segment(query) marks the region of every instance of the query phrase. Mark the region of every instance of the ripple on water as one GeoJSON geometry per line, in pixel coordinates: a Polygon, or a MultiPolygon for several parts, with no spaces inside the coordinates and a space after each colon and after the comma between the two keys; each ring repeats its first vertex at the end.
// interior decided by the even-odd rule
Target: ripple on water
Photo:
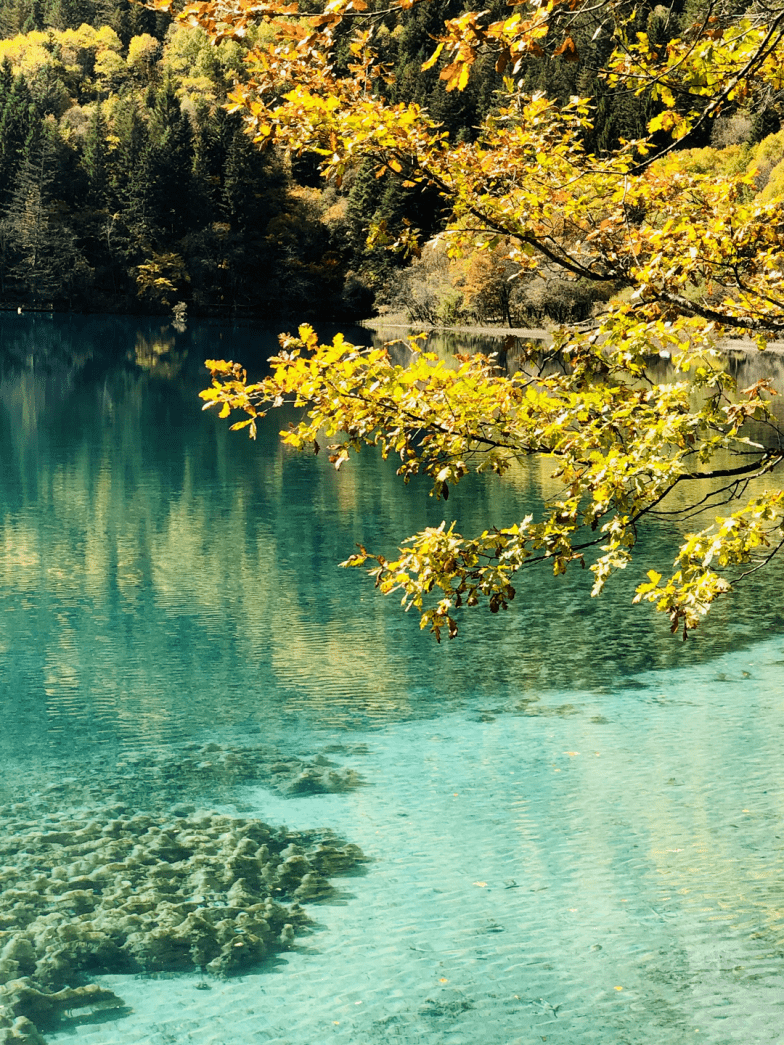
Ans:
{"type": "MultiPolygon", "coordinates": [[[[360,540],[389,554],[401,536],[441,522],[444,508],[414,482],[401,497],[392,463],[364,453],[337,477],[321,455],[297,458],[279,450],[275,418],[251,447],[198,409],[199,376],[166,382],[96,360],[96,365],[52,398],[36,375],[12,366],[3,376],[0,539],[0,796],[51,791],[41,802],[92,809],[123,800],[132,808],[182,802],[302,829],[331,827],[373,856],[365,874],[343,882],[330,904],[310,904],[318,929],[271,967],[199,989],[200,974],[104,980],[133,1010],[114,1022],[85,1023],[56,1039],[105,1045],[335,1042],[339,1045],[529,1045],[542,1039],[564,1045],[710,1042],[767,1045],[781,1037],[783,697],[780,642],[752,643],[779,628],[777,559],[766,588],[751,581],[685,646],[627,604],[635,579],[621,576],[608,599],[588,600],[583,577],[529,576],[510,613],[464,619],[459,642],[437,647],[360,576],[333,568],[360,540]],[[213,741],[225,748],[276,747],[289,772],[241,775],[195,752],[213,741]],[[281,793],[321,756],[362,774],[364,786],[333,794],[281,793]]],[[[522,468],[505,480],[460,484],[448,502],[466,535],[534,508],[542,495],[538,472],[522,468]]],[[[642,554],[652,564],[672,562],[672,532],[662,526],[642,554]]],[[[251,338],[245,330],[226,334],[221,348],[242,359],[251,338]]],[[[193,325],[193,358],[219,334],[193,325]]],[[[90,331],[78,326],[80,360],[90,331]]]]}
{"type": "MultiPolygon", "coordinates": [[[[343,900],[318,910],[321,929],[307,945],[289,952],[278,972],[231,983],[196,1002],[188,979],[132,985],[134,1013],[113,1029],[111,1041],[132,1043],[152,1033],[184,1041],[222,1041],[233,1032],[252,1042],[433,1043],[562,1041],[574,1045],[700,1040],[768,1045],[780,1030],[783,856],[780,828],[782,725],[780,712],[746,729],[759,735],[739,737],[739,727],[765,712],[777,681],[760,649],[757,681],[730,697],[707,677],[698,684],[676,673],[658,679],[654,695],[638,689],[592,705],[585,694],[576,703],[578,714],[526,716],[495,708],[492,722],[463,714],[395,724],[351,737],[361,743],[352,760],[369,785],[344,795],[284,798],[258,785],[239,789],[239,802],[262,817],[297,827],[324,822],[358,842],[372,860],[367,874],[348,883],[343,900]]],[[[562,705],[561,693],[541,700],[550,709],[562,705]]],[[[311,737],[314,748],[334,735],[327,730],[311,737]]]]}

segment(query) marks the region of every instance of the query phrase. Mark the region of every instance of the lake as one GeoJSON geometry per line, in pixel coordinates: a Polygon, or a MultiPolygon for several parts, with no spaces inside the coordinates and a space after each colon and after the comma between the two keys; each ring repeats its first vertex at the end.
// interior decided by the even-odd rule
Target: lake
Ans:
{"type": "MultiPolygon", "coordinates": [[[[781,564],[776,563],[717,609],[687,644],[671,638],[666,620],[629,601],[645,570],[672,562],[677,533],[662,524],[647,538],[638,572],[616,577],[600,600],[589,600],[590,576],[529,573],[508,613],[464,617],[458,640],[438,644],[359,572],[337,568],[359,541],[388,555],[406,535],[453,517],[464,534],[518,520],[546,497],[550,485],[540,463],[455,487],[447,505],[429,498],[425,482],[402,488],[391,463],[365,451],[335,474],[324,455],[296,455],[281,447],[276,434],[292,415],[267,419],[255,444],[201,408],[205,357],[233,358],[257,368],[275,349],[274,335],[249,326],[193,323],[180,333],[162,320],[0,314],[0,602],[0,819],[0,952],[27,975],[26,959],[5,952],[50,893],[51,926],[80,921],[121,862],[123,835],[136,830],[141,863],[150,832],[227,832],[226,824],[261,819],[310,845],[308,831],[359,846],[367,859],[329,877],[333,891],[302,900],[307,918],[287,948],[226,978],[195,968],[105,969],[85,978],[120,995],[124,1009],[67,1011],[45,1040],[103,1045],[257,1045],[479,1045],[784,1042],[784,654],[781,564]],[[89,826],[117,842],[102,880],[86,847],[89,826]]],[[[118,870],[122,903],[138,900],[140,887],[118,870]]],[[[33,940],[39,958],[56,929],[33,940]]],[[[738,361],[755,378],[760,359],[738,361]]]]}

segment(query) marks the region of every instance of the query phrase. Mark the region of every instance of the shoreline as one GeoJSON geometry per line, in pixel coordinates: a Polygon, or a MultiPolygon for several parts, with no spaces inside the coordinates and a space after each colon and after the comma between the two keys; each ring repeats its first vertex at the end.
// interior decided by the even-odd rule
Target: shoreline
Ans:
{"type": "MultiPolygon", "coordinates": [[[[492,338],[519,337],[547,342],[552,339],[553,331],[544,328],[468,326],[430,326],[412,323],[400,316],[389,317],[377,317],[358,321],[357,325],[380,334],[388,330],[401,330],[443,334],[462,334],[492,338]]],[[[762,355],[766,352],[776,354],[784,354],[784,340],[770,342],[764,352],[759,350],[754,340],[750,338],[723,338],[718,341],[718,346],[722,352],[762,355]]],[[[666,353],[661,358],[668,358],[670,354],[666,353]]],[[[582,324],[576,324],[578,330],[582,324]]]]}

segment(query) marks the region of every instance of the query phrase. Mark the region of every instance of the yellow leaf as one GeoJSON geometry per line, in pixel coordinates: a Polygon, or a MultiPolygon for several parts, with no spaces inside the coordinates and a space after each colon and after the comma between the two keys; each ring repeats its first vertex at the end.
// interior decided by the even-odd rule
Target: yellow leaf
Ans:
{"type": "Polygon", "coordinates": [[[653,133],[659,130],[670,131],[684,121],[680,115],[670,110],[666,110],[652,118],[648,124],[648,132],[653,133]]]}
{"type": "Polygon", "coordinates": [[[438,45],[434,53],[422,66],[422,71],[425,71],[433,67],[438,59],[443,49],[444,45],[443,41],[438,44],[438,45]]]}

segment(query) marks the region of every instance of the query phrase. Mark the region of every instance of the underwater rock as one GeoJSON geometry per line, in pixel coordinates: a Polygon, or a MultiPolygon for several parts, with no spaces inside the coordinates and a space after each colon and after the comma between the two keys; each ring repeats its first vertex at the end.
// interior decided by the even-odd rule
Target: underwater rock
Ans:
{"type": "Polygon", "coordinates": [[[114,1008],[123,1007],[123,1002],[111,991],[95,985],[87,985],[72,989],[67,988],[55,993],[45,993],[34,988],[29,977],[4,984],[0,991],[0,1002],[5,1014],[30,1021],[39,1027],[52,1027],[56,1025],[63,1012],[85,1007],[96,1008],[114,1008]]]}
{"type": "Polygon", "coordinates": [[[461,991],[446,988],[439,990],[428,996],[418,1010],[418,1015],[434,1018],[456,1019],[461,1013],[474,1008],[473,1003],[465,997],[461,991]]]}
{"type": "Polygon", "coordinates": [[[32,1021],[25,1017],[17,1017],[7,1030],[0,1021],[0,1043],[15,1043],[15,1045],[46,1045],[45,1041],[32,1021]]]}
{"type": "Polygon", "coordinates": [[[542,704],[539,696],[521,698],[511,710],[529,717],[568,717],[579,714],[579,709],[571,704],[566,704],[554,706],[542,704]]]}
{"type": "Polygon", "coordinates": [[[359,847],[351,843],[341,846],[331,843],[320,843],[310,855],[310,862],[316,867],[318,871],[327,876],[344,873],[366,858],[359,847]]]}
{"type": "MultiPolygon", "coordinates": [[[[242,783],[261,782],[284,794],[337,793],[348,791],[361,785],[362,779],[356,771],[338,766],[322,755],[309,759],[282,756],[276,749],[259,747],[226,747],[213,742],[200,746],[187,744],[182,758],[168,752],[160,760],[149,757],[134,756],[133,773],[138,780],[149,774],[156,775],[156,787],[176,786],[179,791],[188,780],[200,781],[202,791],[204,782],[208,780],[224,786],[242,783]]],[[[127,754],[124,761],[130,762],[127,754]]]]}
{"type": "MultiPolygon", "coordinates": [[[[30,819],[30,805],[17,803],[16,820],[40,835],[39,844],[70,848],[77,840],[88,841],[90,836],[104,833],[122,842],[122,824],[134,809],[142,809],[145,816],[152,805],[169,810],[171,818],[185,817],[191,824],[196,804],[209,794],[211,802],[234,801],[236,786],[261,784],[285,795],[346,792],[362,785],[363,780],[355,770],[340,766],[322,754],[304,758],[285,755],[271,746],[209,743],[205,744],[188,743],[177,747],[122,752],[116,762],[109,760],[77,777],[67,775],[72,766],[67,760],[49,765],[53,773],[60,771],[58,780],[36,792],[36,806],[52,808],[102,806],[102,816],[89,822],[80,817],[40,820],[30,819]]],[[[362,746],[350,749],[337,746],[345,754],[364,753],[362,746]]],[[[70,877],[91,872],[88,867],[80,871],[70,870],[70,877]]],[[[66,868],[61,862],[58,874],[66,868]]]]}
{"type": "Polygon", "coordinates": [[[34,969],[37,961],[35,949],[30,939],[23,935],[19,935],[11,938],[5,945],[0,953],[0,968],[11,970],[16,969],[22,976],[30,974],[34,969]]]}
{"type": "Polygon", "coordinates": [[[289,795],[329,793],[338,793],[351,790],[360,784],[360,778],[353,770],[347,769],[335,770],[322,768],[318,766],[312,765],[304,768],[284,779],[273,778],[280,790],[289,795]]]}
{"type": "Polygon", "coordinates": [[[314,872],[309,872],[304,874],[297,888],[293,891],[293,895],[299,900],[307,901],[312,900],[321,899],[329,895],[332,889],[328,882],[320,875],[314,872]]]}
{"type": "MultiPolygon", "coordinates": [[[[95,973],[180,971],[198,969],[223,977],[260,963],[268,956],[291,946],[310,921],[299,902],[322,898],[332,890],[327,878],[349,871],[365,858],[358,847],[343,843],[330,832],[291,832],[254,820],[183,807],[130,815],[121,805],[81,811],[35,810],[32,805],[0,810],[0,1045],[42,1045],[41,1031],[56,1025],[73,1009],[123,1006],[117,995],[83,981],[95,973]]],[[[58,790],[51,801],[61,805],[63,796],[58,790]]]]}

